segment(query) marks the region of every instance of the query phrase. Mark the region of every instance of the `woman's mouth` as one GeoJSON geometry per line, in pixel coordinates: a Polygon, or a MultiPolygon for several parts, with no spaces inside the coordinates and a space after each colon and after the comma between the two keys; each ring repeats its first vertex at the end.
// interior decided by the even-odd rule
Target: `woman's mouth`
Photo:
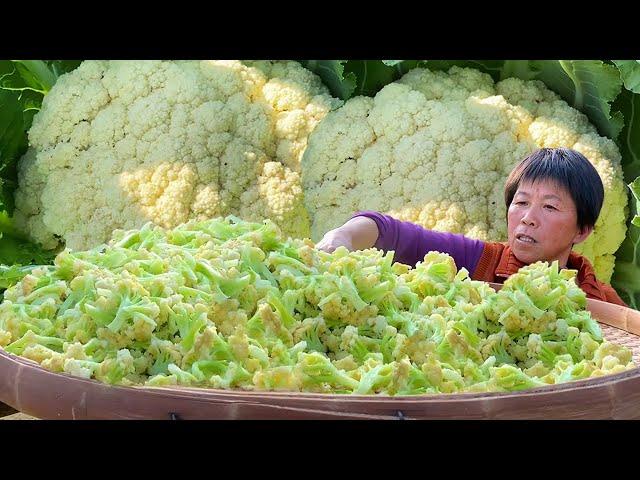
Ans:
{"type": "Polygon", "coordinates": [[[519,234],[517,235],[516,236],[516,240],[522,243],[527,244],[534,244],[538,242],[533,238],[527,235],[523,234],[519,234]]]}

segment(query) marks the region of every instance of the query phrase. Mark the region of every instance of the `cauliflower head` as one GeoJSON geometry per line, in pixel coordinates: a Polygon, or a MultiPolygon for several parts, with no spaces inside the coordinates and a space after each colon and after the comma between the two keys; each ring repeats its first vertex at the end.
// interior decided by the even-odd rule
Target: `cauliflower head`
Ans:
{"type": "Polygon", "coordinates": [[[545,147],[568,147],[579,151],[591,161],[602,178],[605,191],[604,204],[593,234],[574,249],[590,259],[600,280],[609,281],[613,270],[615,252],[625,237],[625,209],[627,201],[620,162],[621,156],[614,142],[599,135],[584,115],[571,107],[541,82],[510,78],[494,84],[490,76],[473,69],[453,67],[446,73],[417,68],[407,73],[399,80],[384,87],[374,98],[355,97],[327,116],[309,138],[309,143],[302,160],[302,177],[306,205],[312,220],[311,232],[313,240],[318,241],[325,232],[343,223],[354,211],[366,209],[377,210],[431,229],[459,233],[487,241],[506,241],[507,233],[503,190],[506,178],[516,164],[535,149],[545,147]]]}
{"type": "Polygon", "coordinates": [[[139,227],[149,220],[168,229],[191,219],[203,219],[233,214],[254,222],[268,217],[288,235],[299,237],[309,236],[309,217],[304,207],[300,176],[300,160],[309,134],[330,110],[340,105],[316,75],[292,61],[85,61],[73,72],[63,75],[45,98],[29,132],[30,148],[19,164],[19,185],[16,195],[16,224],[46,248],[54,248],[61,240],[71,249],[85,249],[106,241],[116,228],[127,229],[139,227]]]}

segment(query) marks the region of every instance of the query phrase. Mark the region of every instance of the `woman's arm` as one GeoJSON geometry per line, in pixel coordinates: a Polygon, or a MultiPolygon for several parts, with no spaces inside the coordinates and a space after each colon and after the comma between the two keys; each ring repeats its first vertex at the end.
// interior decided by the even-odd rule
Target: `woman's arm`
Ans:
{"type": "Polygon", "coordinates": [[[432,231],[410,222],[401,221],[390,216],[372,211],[358,211],[350,220],[340,227],[329,232],[325,236],[316,246],[321,249],[330,252],[341,245],[350,250],[375,247],[385,251],[393,250],[395,261],[413,266],[418,262],[423,260],[425,254],[432,250],[438,251],[449,254],[453,257],[458,269],[465,267],[471,275],[475,269],[481,254],[485,242],[468,238],[460,234],[432,231]]]}

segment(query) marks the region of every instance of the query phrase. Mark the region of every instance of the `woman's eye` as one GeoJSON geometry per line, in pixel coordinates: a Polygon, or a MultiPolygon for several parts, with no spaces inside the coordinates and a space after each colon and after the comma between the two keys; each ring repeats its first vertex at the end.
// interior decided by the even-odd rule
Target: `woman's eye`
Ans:
{"type": "Polygon", "coordinates": [[[552,210],[556,210],[556,208],[552,205],[546,205],[545,208],[552,210]]]}

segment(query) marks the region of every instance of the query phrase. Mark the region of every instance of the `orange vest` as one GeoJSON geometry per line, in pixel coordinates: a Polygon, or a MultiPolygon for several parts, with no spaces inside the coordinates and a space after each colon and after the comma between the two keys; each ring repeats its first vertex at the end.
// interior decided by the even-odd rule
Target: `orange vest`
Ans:
{"type": "MultiPolygon", "coordinates": [[[[476,268],[471,278],[488,282],[501,283],[520,268],[526,265],[515,257],[507,243],[486,242],[476,268]]],[[[623,306],[627,306],[611,286],[597,280],[592,266],[586,258],[572,251],[569,256],[566,267],[577,270],[576,282],[587,295],[587,297],[623,306]]]]}

